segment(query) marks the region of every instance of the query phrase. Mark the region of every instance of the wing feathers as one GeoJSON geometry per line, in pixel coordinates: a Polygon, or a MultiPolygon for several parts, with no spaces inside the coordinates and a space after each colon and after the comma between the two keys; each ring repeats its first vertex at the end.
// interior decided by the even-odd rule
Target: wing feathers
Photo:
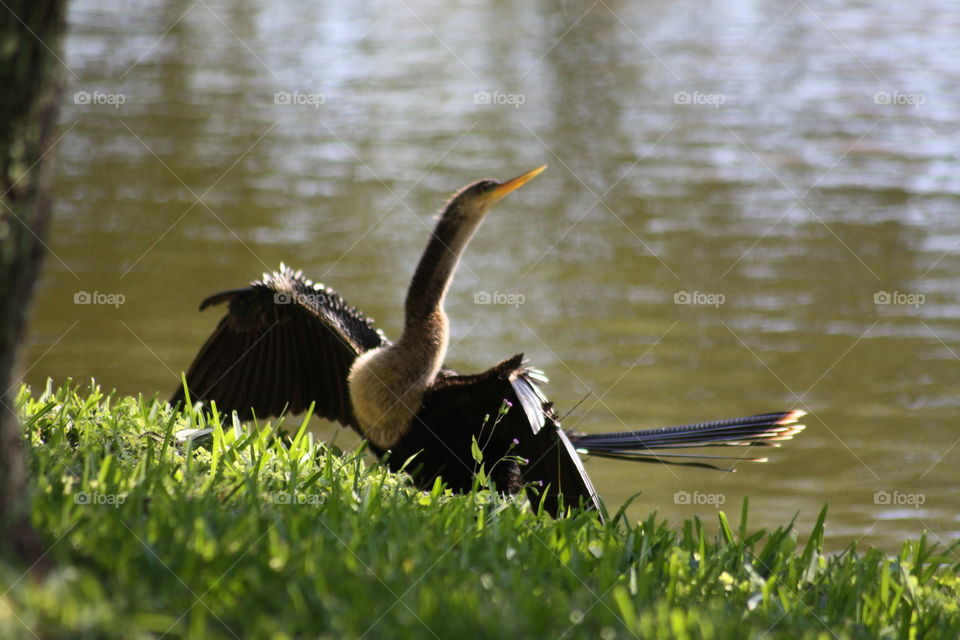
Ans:
{"type": "Polygon", "coordinates": [[[537,434],[547,421],[544,412],[544,405],[547,400],[527,376],[520,374],[512,374],[509,379],[510,383],[520,402],[522,408],[528,420],[533,433],[537,434]]]}
{"type": "Polygon", "coordinates": [[[478,375],[462,376],[449,371],[442,372],[434,388],[424,399],[424,406],[407,437],[396,447],[388,463],[402,462],[415,452],[422,471],[417,477],[419,486],[428,486],[438,474],[455,490],[470,490],[474,464],[469,445],[474,437],[482,447],[484,466],[505,471],[492,474],[501,491],[515,492],[527,484],[529,497],[534,505],[541,505],[549,513],[560,516],[566,507],[576,507],[582,503],[589,508],[600,509],[596,492],[577,454],[535,381],[521,364],[522,356],[515,356],[478,375]],[[500,415],[498,411],[505,399],[512,404],[506,414],[500,415]],[[522,463],[510,465],[498,461],[522,457],[522,463]],[[483,415],[489,415],[489,421],[482,423],[483,415]]]}
{"type": "MultiPolygon", "coordinates": [[[[285,409],[298,414],[315,402],[315,414],[355,427],[346,381],[350,366],[360,353],[389,343],[371,322],[334,292],[303,277],[302,273],[281,265],[281,269],[246,287],[214,294],[201,303],[200,309],[229,302],[228,312],[202,347],[185,376],[193,400],[215,401],[222,411],[237,411],[242,418],[276,416],[285,409]]],[[[171,403],[183,401],[183,391],[180,387],[171,398],[171,403]]]]}

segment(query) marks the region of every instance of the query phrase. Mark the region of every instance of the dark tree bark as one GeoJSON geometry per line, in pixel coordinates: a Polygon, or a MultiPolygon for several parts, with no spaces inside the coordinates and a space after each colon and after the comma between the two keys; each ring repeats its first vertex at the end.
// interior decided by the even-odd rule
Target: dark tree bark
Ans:
{"type": "Polygon", "coordinates": [[[65,0],[8,0],[0,8],[0,543],[31,564],[42,556],[41,539],[31,527],[20,430],[13,406],[16,358],[41,261],[50,217],[52,168],[50,148],[56,126],[61,87],[60,39],[64,29],[65,0]]]}

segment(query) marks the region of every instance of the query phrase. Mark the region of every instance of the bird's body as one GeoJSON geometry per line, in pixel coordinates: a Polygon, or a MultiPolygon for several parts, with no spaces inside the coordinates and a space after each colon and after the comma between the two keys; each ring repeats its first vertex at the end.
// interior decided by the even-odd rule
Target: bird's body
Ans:
{"type": "MultiPolygon", "coordinates": [[[[456,491],[470,490],[479,467],[478,450],[485,470],[500,491],[515,494],[525,489],[534,504],[557,516],[567,507],[600,508],[599,499],[576,451],[610,457],[662,462],[672,455],[682,459],[671,464],[711,465],[681,460],[690,454],[662,454],[656,449],[724,444],[769,444],[791,437],[804,427],[795,423],[802,412],[792,411],[668,429],[573,437],[562,429],[552,406],[539,390],[544,375],[524,366],[521,353],[478,375],[462,375],[443,367],[449,341],[449,322],[442,305],[463,252],[491,205],[541,172],[544,166],[503,183],[485,179],[462,188],[447,204],[414,273],[406,299],[404,331],[393,343],[335,292],[284,266],[246,288],[219,293],[202,302],[201,308],[229,301],[229,312],[203,346],[185,376],[192,400],[215,401],[220,410],[237,411],[241,418],[274,416],[286,411],[299,414],[313,404],[315,414],[352,427],[370,442],[372,450],[394,469],[407,468],[421,487],[431,486],[438,477],[456,491]]],[[[170,403],[185,401],[184,389],[179,389],[170,403]]]]}
{"type": "Polygon", "coordinates": [[[449,321],[443,309],[443,303],[462,254],[489,207],[497,200],[539,173],[542,167],[503,185],[493,181],[482,181],[468,186],[455,195],[445,209],[415,270],[405,304],[405,323],[403,333],[396,344],[387,344],[359,356],[349,372],[348,383],[350,397],[361,432],[374,444],[385,449],[392,447],[409,429],[426,393],[434,384],[443,364],[449,342],[449,321]]]}
{"type": "Polygon", "coordinates": [[[407,434],[428,390],[434,385],[443,363],[438,354],[445,350],[447,341],[441,338],[437,340],[437,347],[424,352],[401,346],[384,346],[360,355],[352,367],[348,377],[350,398],[361,433],[373,444],[382,449],[388,449],[398,442],[407,434]]]}

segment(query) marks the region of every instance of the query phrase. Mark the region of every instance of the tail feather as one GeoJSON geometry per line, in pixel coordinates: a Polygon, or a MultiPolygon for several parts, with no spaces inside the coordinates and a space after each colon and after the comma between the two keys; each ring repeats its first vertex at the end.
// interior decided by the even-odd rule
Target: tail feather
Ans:
{"type": "Polygon", "coordinates": [[[744,458],[697,454],[666,453],[658,450],[716,446],[779,446],[780,441],[791,439],[806,427],[798,422],[806,413],[800,410],[763,414],[741,418],[706,422],[680,426],[646,430],[599,434],[574,435],[570,438],[577,451],[583,454],[647,462],[658,462],[668,464],[685,464],[717,468],[708,463],[683,462],[664,458],[695,458],[721,460],[728,459],[759,462],[765,462],[767,458],[744,458]]]}

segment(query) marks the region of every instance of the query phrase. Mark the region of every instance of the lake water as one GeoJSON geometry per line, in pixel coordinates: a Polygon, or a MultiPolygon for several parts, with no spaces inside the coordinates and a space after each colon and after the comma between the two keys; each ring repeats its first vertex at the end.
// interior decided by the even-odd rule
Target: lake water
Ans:
{"type": "MultiPolygon", "coordinates": [[[[611,510],[638,492],[629,514],[640,519],[652,510],[676,522],[696,514],[714,521],[717,505],[736,514],[743,496],[750,496],[753,526],[773,527],[798,514],[800,531],[809,530],[822,504],[829,501],[828,544],[834,550],[856,540],[890,549],[925,530],[942,543],[959,538],[960,384],[960,61],[960,6],[931,0],[885,6],[856,2],[468,2],[186,2],[76,1],[71,6],[65,56],[67,87],[58,152],[57,214],[23,365],[28,383],[93,379],[124,394],[168,395],[221,313],[196,311],[205,295],[244,284],[284,260],[336,289],[396,338],[407,283],[438,209],[455,188],[481,177],[507,178],[546,162],[550,170],[496,207],[472,243],[446,305],[454,327],[449,365],[475,372],[521,350],[552,378],[547,391],[563,413],[585,397],[564,425],[584,432],[652,427],[790,408],[810,410],[805,434],[770,454],[768,465],[740,463],[734,473],[589,459],[586,466],[611,510]],[[515,304],[474,304],[481,291],[515,304]]],[[[356,441],[351,432],[317,425],[341,447],[356,441]]]]}

